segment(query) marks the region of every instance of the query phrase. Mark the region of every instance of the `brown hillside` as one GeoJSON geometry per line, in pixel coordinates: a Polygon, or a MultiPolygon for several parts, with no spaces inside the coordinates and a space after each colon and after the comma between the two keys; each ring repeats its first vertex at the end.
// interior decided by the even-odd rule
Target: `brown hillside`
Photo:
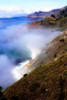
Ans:
{"type": "Polygon", "coordinates": [[[67,31],[65,32],[60,36],[56,38],[52,41],[52,46],[46,51],[48,54],[49,49],[50,51],[49,56],[47,56],[47,59],[43,59],[42,58],[43,62],[42,61],[38,67],[37,65],[37,68],[29,74],[25,76],[20,80],[11,86],[7,88],[4,92],[4,94],[8,100],[12,100],[12,97],[16,98],[16,100],[67,100],[67,31]],[[46,62],[48,63],[45,63],[46,62]]]}

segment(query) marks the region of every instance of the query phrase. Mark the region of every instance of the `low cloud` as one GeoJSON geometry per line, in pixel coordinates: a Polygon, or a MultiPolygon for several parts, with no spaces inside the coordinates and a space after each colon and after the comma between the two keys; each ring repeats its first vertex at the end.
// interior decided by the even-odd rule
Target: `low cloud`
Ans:
{"type": "Polygon", "coordinates": [[[11,83],[13,83],[15,81],[12,76],[11,70],[12,70],[14,66],[6,55],[0,55],[0,86],[4,86],[2,87],[5,88],[9,85],[11,85],[11,83]]]}
{"type": "Polygon", "coordinates": [[[19,16],[25,15],[24,9],[23,11],[20,7],[8,6],[0,6],[0,18],[4,17],[8,17],[19,16]]]}
{"type": "Polygon", "coordinates": [[[24,24],[19,24],[21,25],[13,25],[9,27],[5,28],[7,29],[0,30],[1,34],[0,35],[0,72],[1,70],[0,75],[0,85],[4,86],[5,87],[9,86],[11,84],[15,81],[20,78],[26,73],[28,72],[28,69],[27,68],[23,66],[23,62],[25,61],[29,61],[32,57],[32,59],[36,57],[41,51],[42,49],[46,48],[47,44],[58,35],[59,35],[60,32],[54,29],[38,28],[40,29],[33,29],[31,30],[27,28],[29,27],[22,25],[24,24]],[[18,65],[14,63],[14,61],[18,61],[16,62],[20,61],[21,58],[22,63],[20,66],[18,63],[18,65]],[[7,81],[5,84],[6,79],[7,81]]]}

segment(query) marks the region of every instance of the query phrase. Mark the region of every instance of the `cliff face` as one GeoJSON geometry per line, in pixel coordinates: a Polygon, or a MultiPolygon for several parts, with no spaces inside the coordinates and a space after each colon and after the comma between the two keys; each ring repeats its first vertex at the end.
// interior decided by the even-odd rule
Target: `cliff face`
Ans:
{"type": "MultiPolygon", "coordinates": [[[[12,98],[18,98],[15,100],[45,100],[43,99],[48,100],[67,100],[67,31],[64,32],[64,33],[56,38],[52,41],[52,45],[46,50],[46,54],[48,54],[45,59],[41,54],[38,58],[34,64],[33,62],[33,66],[37,65],[37,68],[29,74],[24,76],[24,78],[23,78],[14,84],[10,87],[7,88],[4,92],[4,94],[8,100],[12,100],[12,98]],[[41,63],[37,64],[35,63],[39,62],[41,63]]],[[[44,51],[43,54],[44,56],[44,51]]]]}

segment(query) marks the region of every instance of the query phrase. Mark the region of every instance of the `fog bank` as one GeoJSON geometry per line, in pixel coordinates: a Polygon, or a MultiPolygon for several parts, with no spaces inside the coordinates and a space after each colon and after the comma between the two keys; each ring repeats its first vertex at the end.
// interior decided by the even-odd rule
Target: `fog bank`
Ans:
{"type": "Polygon", "coordinates": [[[60,31],[59,31],[55,29],[48,29],[41,27],[43,28],[35,29],[28,29],[28,27],[27,26],[23,26],[22,24],[18,25],[13,25],[9,27],[5,28],[7,29],[0,30],[0,34],[1,32],[0,37],[0,72],[1,70],[0,77],[0,85],[4,87],[6,87],[13,83],[22,77],[23,77],[24,74],[28,72],[28,68],[24,65],[26,64],[31,60],[35,58],[35,57],[39,55],[42,49],[47,48],[48,43],[53,39],[60,34],[60,31]]]}

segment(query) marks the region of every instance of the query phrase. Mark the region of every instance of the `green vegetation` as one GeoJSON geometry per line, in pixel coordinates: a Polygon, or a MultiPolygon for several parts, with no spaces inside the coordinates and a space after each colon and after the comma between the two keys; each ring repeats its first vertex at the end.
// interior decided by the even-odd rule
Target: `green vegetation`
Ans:
{"type": "Polygon", "coordinates": [[[46,89],[43,85],[41,88],[41,93],[45,94],[46,93],[46,89]]]}
{"type": "Polygon", "coordinates": [[[26,75],[28,74],[24,74],[24,77],[28,76],[26,75]]]}
{"type": "Polygon", "coordinates": [[[59,18],[61,17],[57,18],[47,17],[49,18],[45,18],[45,19],[40,21],[40,25],[49,26],[57,26],[57,25],[63,28],[66,28],[67,26],[67,17],[63,17],[59,18]]]}
{"type": "Polygon", "coordinates": [[[60,10],[60,16],[63,17],[67,17],[67,8],[65,10],[64,8],[61,12],[60,10]]]}
{"type": "Polygon", "coordinates": [[[40,83],[38,82],[36,82],[31,85],[33,86],[30,86],[30,91],[33,92],[38,88],[40,87],[40,83]]]}
{"type": "Polygon", "coordinates": [[[57,57],[57,54],[55,52],[54,57],[57,57]]]}
{"type": "Polygon", "coordinates": [[[12,96],[12,100],[18,100],[18,97],[16,96],[12,96]]]}

